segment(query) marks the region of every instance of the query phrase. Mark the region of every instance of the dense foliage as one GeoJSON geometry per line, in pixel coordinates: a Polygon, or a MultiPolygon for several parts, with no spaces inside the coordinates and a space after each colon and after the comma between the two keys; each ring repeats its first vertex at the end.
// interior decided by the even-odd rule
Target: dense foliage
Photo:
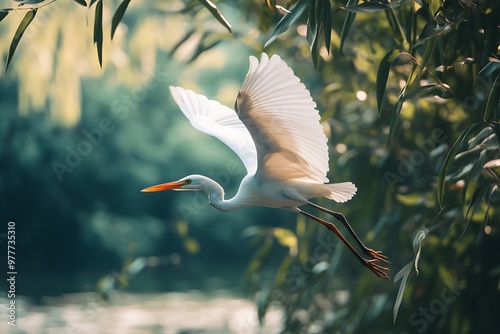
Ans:
{"type": "MultiPolygon", "coordinates": [[[[2,203],[8,203],[8,214],[25,224],[26,253],[31,242],[38,247],[33,263],[45,263],[49,252],[75,252],[76,258],[61,257],[60,275],[98,262],[104,272],[109,264],[101,254],[115,257],[114,266],[126,257],[179,252],[193,264],[209,262],[209,267],[221,266],[219,259],[227,256],[228,271],[239,272],[246,266],[245,285],[255,295],[259,317],[264,321],[266,312],[273,305],[285,310],[284,333],[468,333],[491,332],[496,326],[495,316],[500,310],[499,212],[500,158],[500,4],[493,0],[470,1],[410,0],[394,2],[306,0],[290,1],[229,1],[213,4],[208,1],[131,1],[109,2],[98,1],[23,1],[23,18],[13,23],[14,11],[0,11],[0,35],[14,37],[0,42],[0,53],[6,56],[6,72],[2,74],[0,113],[4,146],[0,152],[2,203]],[[219,143],[190,140],[189,125],[165,97],[168,83],[198,85],[209,95],[231,100],[246,70],[245,54],[280,53],[312,92],[330,139],[331,181],[352,180],[359,188],[357,196],[346,204],[320,203],[343,212],[367,244],[389,256],[396,284],[379,279],[359,265],[327,230],[298,218],[294,226],[285,220],[296,219],[281,212],[257,209],[228,217],[212,210],[201,199],[188,196],[142,197],[135,191],[164,178],[176,178],[192,172],[211,174],[234,188],[242,173],[219,161],[235,159],[227,150],[215,159],[208,149],[219,143]],[[91,137],[96,143],[84,160],[68,156],[91,137]],[[42,12],[48,13],[38,31],[25,40],[42,12]],[[255,243],[255,254],[240,245],[248,238],[255,243]],[[54,234],[62,237],[43,247],[40,236],[54,240],[54,234]],[[94,20],[84,32],[86,15],[94,20]],[[87,40],[74,47],[74,36],[87,40]],[[168,245],[159,246],[170,233],[168,245]],[[175,203],[165,208],[165,198],[175,203]],[[169,37],[161,30],[176,31],[169,37]],[[64,227],[64,238],[57,230],[64,227]]],[[[27,269],[41,274],[60,274],[47,269],[27,269]]],[[[169,276],[176,258],[166,260],[169,276]]]]}

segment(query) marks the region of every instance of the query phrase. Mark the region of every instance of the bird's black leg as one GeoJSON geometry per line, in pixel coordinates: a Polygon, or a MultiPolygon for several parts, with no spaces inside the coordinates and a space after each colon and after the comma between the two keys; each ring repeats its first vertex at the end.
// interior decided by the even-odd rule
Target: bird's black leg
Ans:
{"type": "Polygon", "coordinates": [[[389,277],[386,272],[390,270],[375,263],[379,260],[376,258],[368,260],[362,257],[347,240],[336,227],[333,223],[324,220],[304,211],[300,210],[299,212],[304,215],[320,223],[336,234],[341,240],[349,249],[363,265],[369,269],[379,277],[389,279],[389,277]]]}
{"type": "Polygon", "coordinates": [[[388,257],[382,254],[381,251],[375,251],[365,246],[350,225],[342,213],[336,212],[325,208],[311,202],[308,202],[309,205],[315,208],[331,215],[338,220],[344,225],[360,247],[362,249],[363,253],[373,258],[386,263],[391,263],[388,261],[388,257]]]}

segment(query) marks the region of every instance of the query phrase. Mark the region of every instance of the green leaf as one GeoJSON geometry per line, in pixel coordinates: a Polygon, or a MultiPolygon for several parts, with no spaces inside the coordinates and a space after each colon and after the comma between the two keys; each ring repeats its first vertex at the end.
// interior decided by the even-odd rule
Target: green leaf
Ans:
{"type": "Polygon", "coordinates": [[[500,123],[493,121],[492,121],[488,123],[489,127],[494,130],[495,134],[497,138],[497,140],[500,146],[500,123]]]}
{"type": "Polygon", "coordinates": [[[500,84],[499,77],[500,79],[500,75],[499,73],[496,77],[491,89],[490,93],[488,97],[487,104],[485,110],[484,116],[483,117],[484,121],[488,121],[493,113],[496,109],[498,105],[500,96],[500,84]]]}
{"type": "Polygon", "coordinates": [[[265,43],[264,47],[266,47],[274,41],[278,36],[286,31],[289,27],[291,25],[299,18],[307,7],[308,3],[308,0],[299,0],[290,11],[291,13],[284,15],[280,21],[279,21],[271,35],[270,39],[265,43]]]}
{"type": "Polygon", "coordinates": [[[436,95],[445,98],[449,98],[454,97],[447,86],[443,84],[438,84],[434,83],[432,84],[424,85],[412,90],[404,95],[403,100],[405,101],[417,96],[421,98],[436,96],[436,95]]]}
{"type": "Polygon", "coordinates": [[[420,258],[421,246],[422,242],[426,237],[429,232],[429,228],[420,228],[422,229],[418,230],[414,238],[413,243],[413,249],[415,254],[414,257],[414,268],[417,275],[419,274],[418,268],[419,258],[420,258]]]}
{"type": "Polygon", "coordinates": [[[469,218],[468,222],[462,234],[464,233],[474,214],[474,213],[477,209],[481,203],[481,198],[485,195],[488,190],[489,186],[489,183],[485,181],[480,186],[476,188],[472,196],[468,207],[466,212],[464,216],[464,220],[465,219],[469,218]],[[469,215],[470,212],[470,217],[469,215]]]}
{"type": "Polygon", "coordinates": [[[408,80],[407,81],[407,86],[409,86],[416,80],[414,79],[420,78],[424,70],[428,64],[434,52],[435,39],[429,39],[425,46],[424,52],[422,56],[422,60],[419,62],[414,58],[412,56],[412,59],[417,66],[415,67],[414,68],[408,80]]]}
{"type": "Polygon", "coordinates": [[[103,41],[102,18],[102,2],[103,1],[99,0],[96,5],[94,23],[94,29],[93,40],[96,45],[99,63],[102,69],[102,47],[103,41]]]}
{"type": "Polygon", "coordinates": [[[444,0],[430,0],[429,7],[430,13],[433,18],[437,16],[436,15],[441,7],[442,7],[443,1],[444,0]]]}
{"type": "Polygon", "coordinates": [[[35,9],[28,11],[25,15],[17,29],[14,36],[12,41],[10,47],[6,64],[6,70],[7,70],[14,54],[17,47],[24,33],[29,25],[33,20],[36,15],[37,11],[36,7],[35,9]]]}
{"type": "Polygon", "coordinates": [[[73,0],[75,1],[79,4],[85,7],[87,6],[87,4],[85,0],[73,0]]]}
{"type": "Polygon", "coordinates": [[[306,41],[307,39],[311,51],[313,48],[313,46],[317,37],[317,28],[318,24],[316,14],[316,1],[314,0],[309,3],[308,8],[308,18],[307,22],[306,41]]]}
{"type": "Polygon", "coordinates": [[[481,127],[483,123],[473,123],[466,128],[459,137],[454,144],[448,153],[444,161],[439,173],[437,181],[437,192],[438,202],[441,208],[442,207],[442,203],[444,191],[445,181],[446,175],[449,168],[460,146],[470,133],[475,131],[481,127]]]}
{"type": "Polygon", "coordinates": [[[388,144],[391,142],[395,135],[398,125],[399,118],[400,114],[400,112],[404,103],[404,98],[400,95],[394,107],[391,118],[389,134],[388,144]]]}
{"type": "Polygon", "coordinates": [[[399,55],[406,52],[400,49],[392,49],[386,54],[379,64],[376,82],[377,101],[377,105],[379,114],[381,113],[381,109],[386,87],[391,65],[394,59],[399,55]]]}
{"type": "Polygon", "coordinates": [[[422,29],[419,36],[418,37],[418,41],[421,42],[428,39],[429,38],[436,33],[436,23],[432,21],[430,21],[426,23],[426,24],[422,29]]]}
{"type": "Polygon", "coordinates": [[[221,24],[227,28],[230,33],[232,28],[230,24],[229,23],[218,9],[211,1],[207,0],[199,0],[211,13],[221,24]]]}
{"type": "Polygon", "coordinates": [[[495,61],[491,61],[485,66],[484,66],[478,74],[478,77],[482,77],[484,78],[489,76],[496,72],[494,71],[500,70],[500,61],[496,60],[495,61]]]}
{"type": "Polygon", "coordinates": [[[400,306],[403,296],[406,285],[411,273],[412,273],[412,269],[413,261],[407,263],[396,275],[394,279],[395,283],[401,279],[402,279],[402,281],[400,285],[395,303],[393,310],[393,323],[395,323],[400,306]]]}
{"type": "Polygon", "coordinates": [[[326,48],[328,53],[330,52],[331,36],[332,26],[332,10],[331,5],[329,0],[323,0],[323,26],[325,45],[326,48]]]}
{"type": "Polygon", "coordinates": [[[130,2],[130,0],[124,0],[118,7],[112,19],[111,34],[111,39],[113,39],[115,31],[118,25],[122,19],[125,12],[130,2]]]}
{"type": "MultiPolygon", "coordinates": [[[[355,12],[348,12],[344,21],[342,28],[341,34],[341,38],[339,52],[342,54],[344,44],[350,29],[355,18],[356,14],[355,12]]],[[[347,3],[347,7],[352,6],[354,6],[358,4],[359,0],[349,0],[347,3]]]]}
{"type": "Polygon", "coordinates": [[[24,0],[20,1],[17,2],[20,2],[17,7],[21,7],[25,5],[33,5],[38,4],[45,1],[46,0],[24,0]]]}
{"type": "Polygon", "coordinates": [[[414,253],[414,259],[405,265],[396,275],[394,279],[395,283],[402,279],[398,292],[397,296],[393,310],[393,323],[395,323],[400,306],[403,296],[406,285],[409,278],[413,272],[412,266],[418,276],[418,264],[420,256],[421,248],[422,241],[426,238],[430,230],[427,228],[422,228],[417,231],[414,237],[412,244],[414,253]]]}
{"type": "Polygon", "coordinates": [[[0,22],[7,16],[9,12],[5,11],[0,11],[0,22]]]}
{"type": "Polygon", "coordinates": [[[324,8],[318,5],[319,1],[326,1],[324,0],[316,0],[309,3],[308,19],[307,40],[310,45],[310,49],[314,67],[316,68],[318,62],[320,42],[321,29],[323,29],[324,8]]]}
{"type": "Polygon", "coordinates": [[[376,12],[388,9],[390,8],[390,6],[386,4],[378,2],[373,2],[369,1],[371,2],[364,2],[358,5],[352,6],[340,7],[343,9],[350,12],[356,12],[354,13],[360,12],[369,13],[376,12]]]}

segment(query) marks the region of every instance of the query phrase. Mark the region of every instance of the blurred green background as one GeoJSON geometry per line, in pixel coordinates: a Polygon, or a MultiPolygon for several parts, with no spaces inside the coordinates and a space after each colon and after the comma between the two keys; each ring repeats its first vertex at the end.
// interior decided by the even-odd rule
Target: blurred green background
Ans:
{"type": "MultiPolygon", "coordinates": [[[[2,322],[0,329],[16,333],[88,332],[169,333],[462,333],[493,332],[500,309],[499,211],[500,159],[499,3],[495,1],[409,1],[376,3],[352,1],[218,1],[216,13],[206,1],[59,1],[2,1],[0,14],[0,54],[4,56],[0,80],[0,236],[4,264],[8,221],[16,222],[16,295],[21,299],[16,329],[2,322]],[[330,181],[353,181],[359,193],[345,205],[318,199],[319,204],[343,213],[367,245],[390,256],[391,281],[381,280],[361,266],[327,230],[288,212],[264,208],[248,208],[226,214],[211,207],[203,193],[140,193],[142,188],[193,174],[208,175],[225,187],[228,198],[235,193],[245,170],[238,157],[220,142],[193,129],[169,96],[168,85],[177,85],[194,90],[231,107],[248,68],[248,55],[259,56],[261,52],[280,55],[309,89],[320,111],[330,150],[330,181]],[[28,13],[39,7],[12,56],[12,42],[28,13]],[[202,314],[225,314],[205,323],[192,314],[181,322],[193,302],[202,314]],[[126,314],[149,323],[144,327],[118,320],[126,314]],[[118,25],[115,17],[126,2],[128,6],[118,25]],[[232,25],[231,33],[221,22],[223,16],[232,25]],[[102,69],[96,50],[102,45],[102,69]],[[277,38],[264,49],[264,45],[272,36],[277,38]],[[95,36],[102,24],[103,37],[95,36]],[[117,26],[112,40],[110,27],[117,26]],[[83,321],[90,307],[92,316],[83,321]]],[[[0,303],[8,302],[6,289],[1,285],[0,303]]]]}

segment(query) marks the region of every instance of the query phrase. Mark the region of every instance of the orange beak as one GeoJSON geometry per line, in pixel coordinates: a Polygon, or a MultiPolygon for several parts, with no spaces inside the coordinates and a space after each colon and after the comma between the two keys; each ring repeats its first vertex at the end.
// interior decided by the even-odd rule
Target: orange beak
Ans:
{"type": "Polygon", "coordinates": [[[177,181],[173,181],[175,182],[172,182],[156,185],[146,188],[141,190],[141,192],[157,192],[161,191],[178,189],[186,183],[178,181],[177,181]]]}

